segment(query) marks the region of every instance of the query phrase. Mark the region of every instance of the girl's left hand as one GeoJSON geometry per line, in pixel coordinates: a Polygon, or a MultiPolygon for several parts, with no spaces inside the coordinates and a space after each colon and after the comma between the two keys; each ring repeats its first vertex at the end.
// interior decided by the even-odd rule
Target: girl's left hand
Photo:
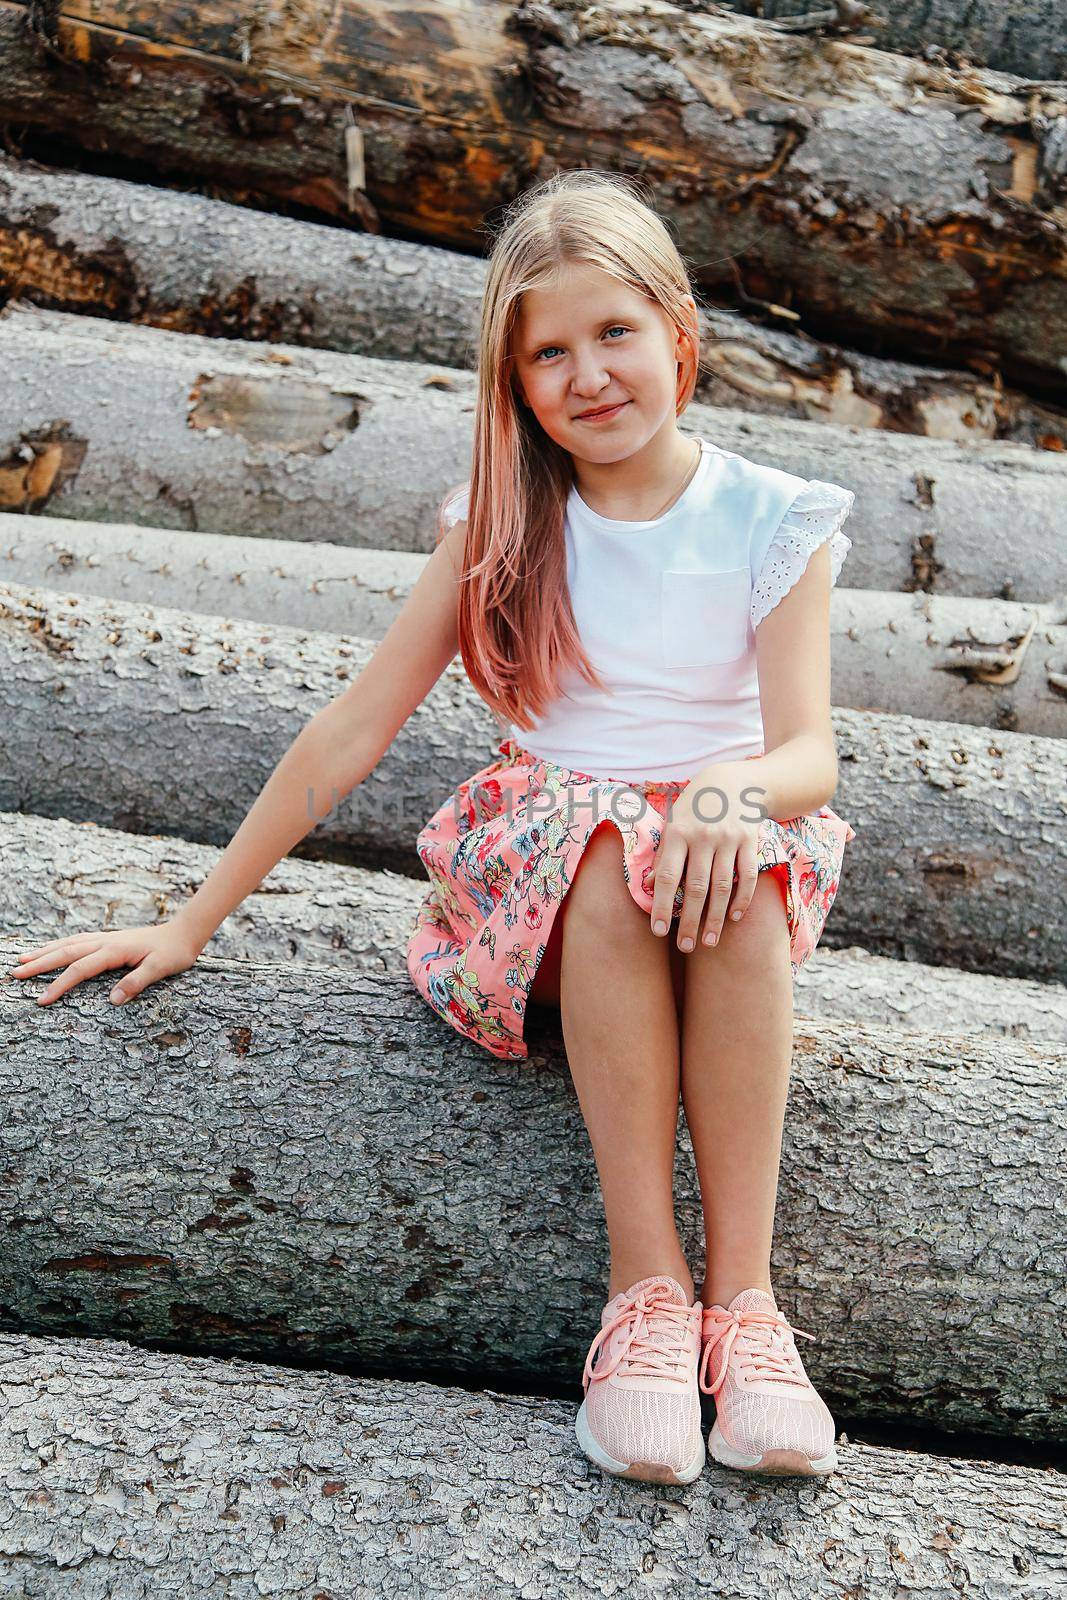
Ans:
{"type": "Polygon", "coordinates": [[[708,905],[703,934],[705,944],[715,944],[721,932],[736,877],[732,921],[740,918],[751,901],[758,878],[758,841],[760,824],[766,812],[751,796],[754,786],[749,775],[709,767],[693,777],[675,801],[671,820],[665,823],[654,866],[653,931],[662,923],[664,935],[669,930],[675,894],[684,870],[684,896],[679,922],[678,944],[684,951],[687,937],[695,948],[706,900],[708,905]]]}

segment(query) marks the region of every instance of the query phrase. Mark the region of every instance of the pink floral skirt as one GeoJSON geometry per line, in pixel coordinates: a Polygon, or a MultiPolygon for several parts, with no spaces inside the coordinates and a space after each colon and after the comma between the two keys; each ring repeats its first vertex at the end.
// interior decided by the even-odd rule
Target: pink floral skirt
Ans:
{"type": "MultiPolygon", "coordinates": [[[[421,828],[415,845],[431,881],[408,939],[407,966],[411,979],[427,1003],[460,1034],[501,1058],[526,1059],[524,1024],[528,996],[556,917],[594,828],[611,821],[621,835],[623,875],[633,900],[651,919],[654,886],[650,880],[668,806],[688,786],[689,779],[639,783],[599,779],[535,756],[507,737],[498,746],[498,757],[459,786],[421,828]]],[[[815,949],[838,888],[845,845],[856,831],[826,805],[814,813],[760,823],[757,867],[777,875],[785,899],[793,976],[815,949]]],[[[675,896],[672,919],[680,915],[685,877],[675,896]]]]}

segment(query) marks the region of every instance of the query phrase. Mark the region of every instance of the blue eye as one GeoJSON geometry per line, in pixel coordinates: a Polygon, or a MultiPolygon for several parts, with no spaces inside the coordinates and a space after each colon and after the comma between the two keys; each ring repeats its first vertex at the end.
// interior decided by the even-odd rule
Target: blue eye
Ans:
{"type": "MultiPolygon", "coordinates": [[[[542,355],[548,354],[551,351],[560,349],[560,347],[547,346],[543,348],[536,353],[533,359],[536,362],[540,361],[542,355]]],[[[606,334],[618,330],[624,333],[631,331],[626,325],[616,324],[605,330],[606,334]]]]}

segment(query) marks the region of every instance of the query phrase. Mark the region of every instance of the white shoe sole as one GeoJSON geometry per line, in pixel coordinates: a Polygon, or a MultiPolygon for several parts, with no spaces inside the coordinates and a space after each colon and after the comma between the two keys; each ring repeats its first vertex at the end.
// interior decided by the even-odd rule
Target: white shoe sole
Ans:
{"type": "Polygon", "coordinates": [[[575,1431],[578,1442],[588,1458],[608,1473],[638,1480],[674,1484],[687,1484],[693,1482],[702,1471],[706,1453],[702,1434],[693,1460],[680,1471],[667,1464],[647,1461],[619,1462],[606,1453],[594,1438],[589,1428],[584,1399],[575,1418],[575,1431]]]}
{"type": "Polygon", "coordinates": [[[825,1475],[837,1469],[838,1461],[835,1444],[825,1456],[813,1460],[800,1451],[784,1449],[769,1450],[758,1456],[745,1455],[730,1444],[724,1437],[716,1420],[713,1424],[708,1441],[707,1454],[719,1464],[737,1469],[776,1475],[795,1475],[814,1476],[825,1475]]]}

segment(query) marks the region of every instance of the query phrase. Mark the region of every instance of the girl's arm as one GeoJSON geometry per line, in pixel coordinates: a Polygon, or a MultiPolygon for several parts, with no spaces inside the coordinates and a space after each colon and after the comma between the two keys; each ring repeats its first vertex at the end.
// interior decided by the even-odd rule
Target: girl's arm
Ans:
{"type": "Polygon", "coordinates": [[[27,977],[65,966],[37,1001],[49,1003],[84,979],[114,967],[133,966],[111,998],[120,1004],[160,978],[191,966],[219,926],[279,861],[317,824],[323,814],[370,774],[412,712],[416,710],[458,652],[457,588],[467,524],[461,520],[439,541],[405,603],[363,671],[345,691],[315,714],[290,745],[204,883],[169,922],[131,929],[70,935],[38,946],[24,954],[11,976],[27,977]]]}
{"type": "Polygon", "coordinates": [[[678,941],[689,938],[695,949],[707,898],[704,942],[715,943],[733,895],[732,917],[740,917],[751,900],[757,879],[758,806],[764,816],[779,819],[814,811],[831,799],[838,781],[830,702],[830,621],[831,551],[826,543],[812,552],[803,573],[758,625],[756,632],[757,667],[765,752],[761,757],[714,763],[700,770],[681,793],[672,821],[664,829],[654,866],[652,931],[664,937],[669,933],[674,896],[685,872],[687,889],[678,926],[678,941]],[[736,867],[737,889],[731,888],[736,867]]]}
{"type": "Polygon", "coordinates": [[[371,774],[408,718],[419,706],[457,653],[456,581],[466,523],[457,524],[435,549],[409,596],[364,669],[346,691],[315,714],[286,751],[208,878],[175,917],[203,948],[225,918],[258,886],[267,873],[314,827],[323,814],[371,774]]]}
{"type": "Polygon", "coordinates": [[[770,817],[783,818],[816,811],[831,800],[839,779],[831,712],[831,551],[826,542],[813,551],[802,574],[756,629],[757,670],[766,755],[746,763],[746,784],[761,788],[760,802],[770,817]]]}

